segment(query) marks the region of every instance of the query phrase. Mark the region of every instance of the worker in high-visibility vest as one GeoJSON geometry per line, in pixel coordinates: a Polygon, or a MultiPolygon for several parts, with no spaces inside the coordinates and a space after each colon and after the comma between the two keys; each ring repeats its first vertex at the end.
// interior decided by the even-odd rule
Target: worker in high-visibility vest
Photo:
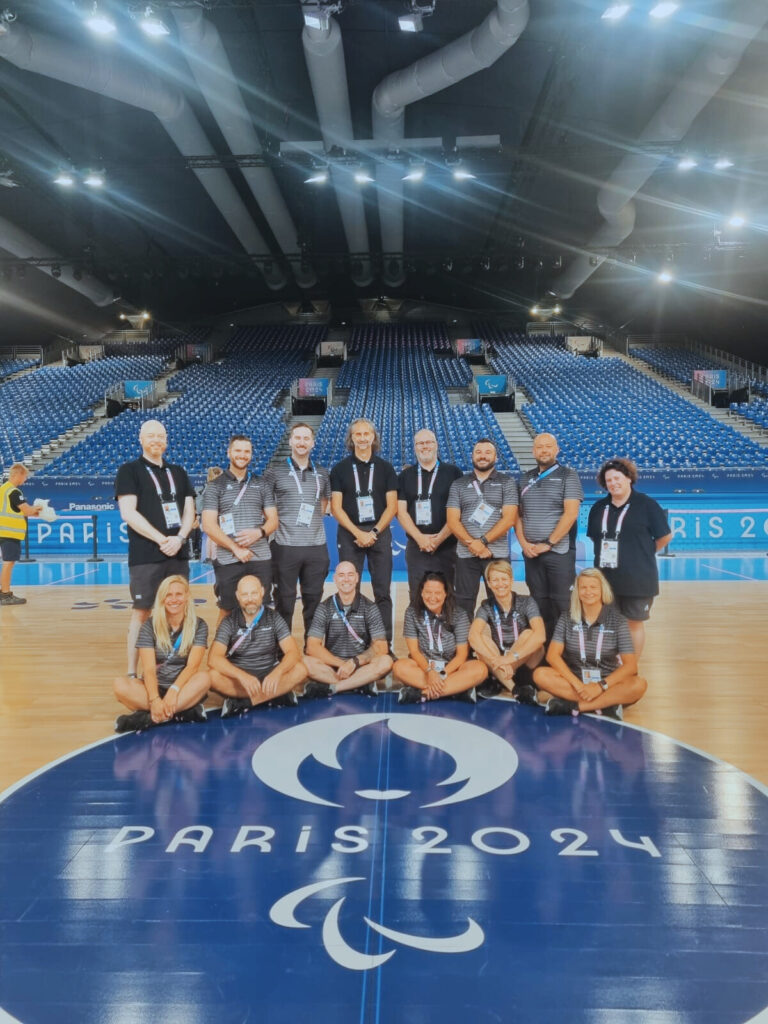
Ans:
{"type": "Polygon", "coordinates": [[[22,463],[14,463],[10,468],[7,481],[0,486],[0,552],[2,556],[2,569],[0,573],[0,606],[26,604],[26,599],[13,594],[11,590],[11,579],[15,563],[21,558],[21,544],[27,532],[27,517],[37,517],[40,513],[41,509],[26,502],[20,488],[28,478],[29,471],[22,463]]]}

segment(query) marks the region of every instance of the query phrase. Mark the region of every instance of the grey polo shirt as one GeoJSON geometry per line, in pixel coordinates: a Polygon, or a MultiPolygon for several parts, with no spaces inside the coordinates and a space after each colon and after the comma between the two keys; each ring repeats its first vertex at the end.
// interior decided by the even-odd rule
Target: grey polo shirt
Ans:
{"type": "MultiPolygon", "coordinates": [[[[563,515],[565,499],[575,499],[582,501],[584,496],[580,478],[575,471],[556,463],[551,472],[547,470],[541,475],[538,468],[529,471],[521,475],[519,483],[520,501],[520,514],[525,535],[529,543],[547,543],[550,535],[563,515]]],[[[565,535],[552,549],[555,553],[562,554],[569,550],[569,536],[565,535]]]]}
{"type": "MultiPolygon", "coordinates": [[[[141,626],[136,645],[137,649],[154,649],[156,663],[158,683],[163,686],[171,686],[187,664],[188,655],[183,656],[172,650],[168,652],[158,648],[151,619],[147,619],[141,626]]],[[[204,620],[198,618],[192,646],[207,647],[208,633],[208,626],[204,620]]],[[[181,630],[170,634],[171,644],[175,643],[181,634],[181,630]]]]}
{"type": "Polygon", "coordinates": [[[337,594],[322,601],[315,612],[308,636],[320,639],[327,650],[336,657],[347,659],[358,656],[368,649],[374,640],[386,640],[386,634],[380,612],[377,606],[363,595],[358,594],[352,606],[341,606],[349,626],[360,639],[356,639],[339,613],[340,600],[337,594]]]}
{"type": "Polygon", "coordinates": [[[518,635],[530,627],[532,619],[542,617],[536,601],[531,597],[526,595],[514,594],[512,604],[509,613],[505,613],[497,603],[489,599],[484,600],[476,612],[476,617],[490,625],[492,639],[499,649],[507,650],[511,649],[516,641],[515,632],[516,626],[518,635]],[[501,629],[501,638],[498,636],[501,629]]]}
{"type": "Polygon", "coordinates": [[[235,666],[261,679],[273,669],[284,656],[279,643],[291,635],[289,629],[280,615],[268,607],[263,606],[263,612],[255,628],[247,629],[242,611],[238,608],[218,626],[214,641],[226,646],[228,660],[235,666]],[[238,643],[243,634],[248,634],[242,642],[238,643]],[[236,650],[232,651],[236,644],[236,650]]]}
{"type": "MultiPolygon", "coordinates": [[[[265,510],[274,507],[271,489],[262,477],[250,476],[244,481],[239,481],[229,470],[225,470],[218,478],[207,484],[203,496],[203,511],[215,511],[219,517],[230,513],[233,517],[235,531],[262,527],[265,521],[265,510]]],[[[271,554],[268,540],[264,537],[250,547],[256,561],[270,560],[271,554]]],[[[221,565],[235,564],[239,560],[226,548],[219,546],[217,550],[217,562],[221,565]]]]}
{"type": "MultiPolygon", "coordinates": [[[[501,520],[503,506],[517,506],[519,502],[517,485],[514,479],[507,474],[494,470],[485,480],[479,481],[474,472],[465,474],[451,484],[446,508],[459,508],[462,525],[472,538],[480,538],[501,520]],[[472,520],[473,515],[483,501],[493,509],[488,519],[482,524],[472,520]]],[[[506,559],[509,555],[509,540],[507,535],[503,535],[489,544],[493,557],[506,559]]],[[[469,558],[473,557],[466,545],[458,541],[458,558],[469,558]]]]}
{"type": "Polygon", "coordinates": [[[568,613],[562,613],[552,634],[552,642],[564,643],[563,659],[574,674],[579,674],[582,666],[579,632],[583,631],[586,668],[599,668],[604,676],[619,667],[619,654],[634,653],[634,647],[626,618],[612,605],[604,605],[597,620],[591,626],[585,622],[575,623],[568,613]],[[601,633],[602,641],[599,663],[596,656],[601,633]]]}
{"type": "Polygon", "coordinates": [[[465,610],[457,607],[454,614],[454,623],[449,626],[441,616],[436,616],[427,610],[419,614],[413,606],[409,606],[405,613],[403,631],[404,638],[414,638],[418,640],[419,651],[429,660],[450,661],[455,656],[457,646],[468,642],[470,622],[465,610]]]}
{"type": "Polygon", "coordinates": [[[289,546],[325,546],[324,507],[331,495],[329,472],[324,467],[314,466],[311,462],[306,470],[301,469],[290,457],[266,469],[263,478],[271,490],[271,502],[277,508],[279,525],[273,539],[279,544],[289,546]],[[310,525],[301,525],[297,522],[302,504],[310,505],[313,509],[310,525]]]}

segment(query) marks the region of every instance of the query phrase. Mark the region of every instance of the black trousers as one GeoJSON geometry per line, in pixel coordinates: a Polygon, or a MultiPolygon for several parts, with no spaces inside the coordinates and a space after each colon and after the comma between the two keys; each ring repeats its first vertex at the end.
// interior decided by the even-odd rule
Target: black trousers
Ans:
{"type": "Polygon", "coordinates": [[[408,576],[409,596],[412,605],[417,595],[418,587],[425,573],[430,572],[441,572],[455,588],[455,570],[457,558],[456,546],[452,545],[446,549],[432,553],[422,552],[414,541],[409,538],[405,555],[408,576]]]}
{"type": "Polygon", "coordinates": [[[495,556],[483,559],[475,556],[465,558],[458,557],[456,561],[455,586],[457,604],[465,610],[471,621],[474,617],[475,607],[480,584],[485,568],[491,561],[495,560],[495,556]]]}
{"type": "Polygon", "coordinates": [[[392,639],[392,602],[390,592],[393,560],[391,542],[391,531],[387,529],[380,533],[374,545],[367,548],[357,547],[350,532],[339,526],[337,537],[337,545],[339,560],[352,562],[361,575],[366,559],[371,578],[374,600],[381,614],[387,638],[390,643],[392,639]]]}
{"type": "Polygon", "coordinates": [[[322,597],[323,588],[330,564],[330,559],[325,545],[302,546],[281,545],[273,541],[272,548],[273,574],[275,585],[275,608],[290,628],[295,607],[297,581],[300,587],[305,637],[308,633],[313,617],[322,597]]]}
{"type": "Polygon", "coordinates": [[[531,559],[525,558],[525,578],[532,597],[536,600],[544,620],[548,640],[560,615],[569,610],[571,591],[575,577],[576,551],[570,548],[567,552],[560,554],[550,551],[531,559]]]}

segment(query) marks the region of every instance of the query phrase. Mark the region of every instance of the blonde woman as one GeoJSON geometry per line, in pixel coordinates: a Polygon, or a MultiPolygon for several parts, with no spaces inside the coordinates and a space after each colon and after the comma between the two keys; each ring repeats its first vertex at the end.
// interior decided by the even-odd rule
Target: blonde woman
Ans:
{"type": "Polygon", "coordinates": [[[546,658],[549,667],[540,667],[533,672],[536,686],[552,695],[545,708],[547,715],[563,715],[593,712],[615,718],[622,718],[622,707],[637,702],[647,690],[647,681],[637,674],[637,661],[627,621],[615,607],[611,588],[600,569],[590,568],[578,574],[572,593],[569,612],[562,614],[555,627],[546,658]]]}
{"type": "Polygon", "coordinates": [[[119,732],[143,729],[175,719],[179,721],[205,721],[205,714],[202,704],[210,686],[210,677],[201,667],[207,645],[208,631],[206,623],[197,617],[188,582],[182,575],[171,575],[160,583],[149,619],[141,626],[137,643],[142,678],[118,677],[114,683],[115,697],[133,713],[117,717],[115,729],[119,732]]]}

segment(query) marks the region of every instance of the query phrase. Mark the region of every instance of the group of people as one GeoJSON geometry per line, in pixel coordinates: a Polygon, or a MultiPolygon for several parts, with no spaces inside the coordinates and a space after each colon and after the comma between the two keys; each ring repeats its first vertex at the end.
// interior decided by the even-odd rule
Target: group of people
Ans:
{"type": "Polygon", "coordinates": [[[195,492],[184,468],[166,461],[167,435],[161,422],[145,421],[140,431],[141,456],[118,470],[115,496],[127,527],[132,614],[127,645],[128,671],[114,683],[117,697],[131,712],[117,720],[121,732],[176,718],[202,720],[204,696],[211,690],[223,697],[222,716],[239,714],[257,705],[297,702],[297,687],[305,700],[353,690],[376,695],[378,683],[391,672],[403,703],[462,696],[471,701],[507,690],[522,703],[543,703],[547,714],[594,712],[615,715],[642,695],[647,685],[637,672],[647,618],[659,585],[655,555],[672,537],[663,511],[654,500],[635,489],[637,470],[628,459],[611,459],[597,476],[608,494],[590,510],[587,532],[594,542],[596,567],[576,575],[576,528],[583,492],[577,472],[560,464],[556,438],[542,433],[533,440],[535,468],[516,478],[498,470],[496,445],[486,437],[476,441],[468,474],[440,459],[435,434],[426,428],[414,435],[415,462],[399,474],[381,455],[376,425],[363,417],[349,424],[346,456],[329,471],[313,462],[314,431],[305,423],[294,424],[289,437],[290,456],[259,476],[251,474],[252,443],[244,434],[230,438],[227,467],[207,484],[201,502],[201,527],[216,549],[214,565],[218,620],[205,671],[202,666],[208,628],[197,618],[188,585],[188,541],[196,522],[195,492]],[[393,651],[391,522],[396,515],[407,535],[406,560],[410,603],[402,626],[408,657],[396,658],[393,651]],[[326,513],[337,519],[338,564],[334,574],[335,594],[321,598],[330,563],[323,524],[326,513]],[[530,597],[515,593],[508,546],[511,529],[521,545],[530,597]],[[305,643],[303,652],[290,634],[298,588],[301,597],[305,643]],[[374,601],[360,594],[360,578],[367,563],[374,601]],[[481,580],[487,594],[476,612],[481,580]]]}

